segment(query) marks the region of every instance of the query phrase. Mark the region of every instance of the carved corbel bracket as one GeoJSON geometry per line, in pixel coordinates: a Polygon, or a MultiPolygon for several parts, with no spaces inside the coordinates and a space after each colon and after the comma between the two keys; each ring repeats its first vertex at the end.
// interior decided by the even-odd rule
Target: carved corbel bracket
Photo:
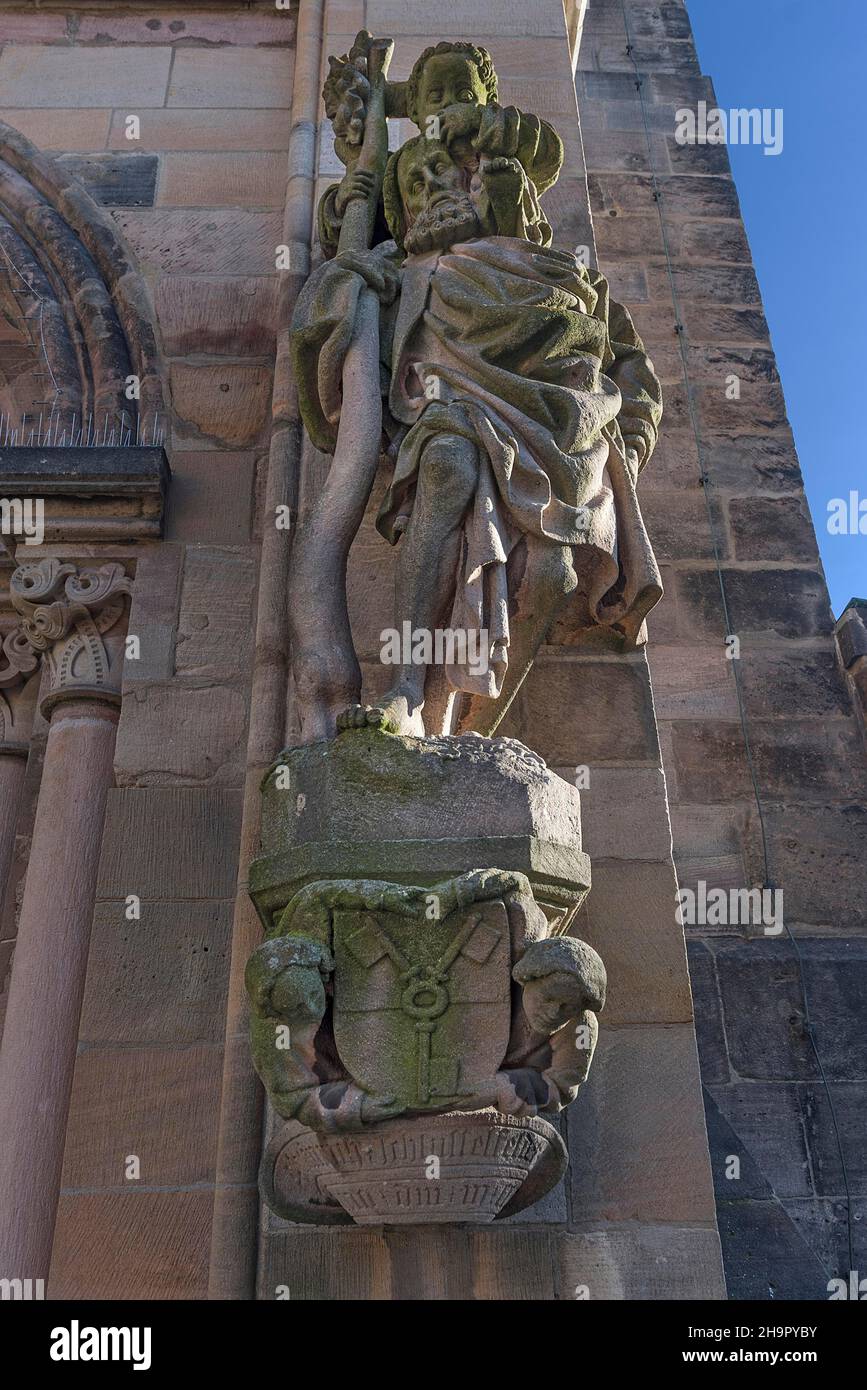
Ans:
{"type": "Polygon", "coordinates": [[[43,656],[49,676],[49,689],[39,705],[46,718],[59,701],[71,698],[94,698],[110,704],[120,704],[125,629],[132,583],[119,562],[93,567],[79,567],[50,557],[18,567],[10,578],[10,599],[22,620],[3,646],[11,662],[25,662],[43,656]]]}

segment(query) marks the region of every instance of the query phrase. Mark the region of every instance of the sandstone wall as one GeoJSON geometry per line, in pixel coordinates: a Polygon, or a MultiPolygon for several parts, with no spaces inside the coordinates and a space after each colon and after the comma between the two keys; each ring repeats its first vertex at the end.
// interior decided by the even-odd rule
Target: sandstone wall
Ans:
{"type": "Polygon", "coordinates": [[[110,209],[139,263],[155,305],[175,409],[167,444],[173,475],[165,542],[140,556],[130,630],[141,637],[142,659],[127,679],[108,812],[68,1133],[50,1290],[55,1297],[203,1297],[207,1289],[232,909],[236,883],[257,575],[256,487],[267,452],[275,344],[275,259],[284,201],[296,16],[269,4],[148,4],[0,7],[0,117],[73,167],[94,197],[110,209]],[[127,920],[127,897],[140,898],[140,920],[127,920]],[[126,1159],[140,1157],[140,1179],[127,1180],[126,1159]],[[140,139],[126,139],[130,115],[140,121],[140,139]]]}
{"type": "MultiPolygon", "coordinates": [[[[668,585],[645,656],[549,645],[502,731],[522,738],[570,781],[588,769],[583,818],[595,885],[578,929],[606,958],[612,987],[593,1073],[570,1118],[571,1178],[544,1204],[501,1230],[416,1235],[302,1228],[262,1217],[258,1295],[286,1283],[293,1298],[530,1297],[688,1297],[721,1289],[682,932],[675,919],[669,804],[679,882],[737,887],[765,883],[765,853],[726,633],[739,636],[742,699],[774,885],[781,887],[842,1136],[855,1217],[864,1214],[864,1153],[855,1118],[867,1092],[867,1060],[858,1013],[864,991],[865,765],[863,726],[835,654],[833,622],[726,150],[677,146],[673,112],[714,94],[699,69],[684,5],[643,0],[622,0],[593,0],[585,17],[575,89],[560,0],[526,4],[465,0],[435,8],[418,0],[328,0],[323,54],[345,50],[360,25],[397,38],[393,77],[405,77],[416,54],[442,37],[472,38],[491,48],[504,99],[551,119],[567,141],[567,167],[545,204],[561,245],[593,247],[615,293],[632,309],[665,385],[662,443],[643,480],[644,509],[668,585]],[[741,400],[725,399],[725,376],[741,377],[741,400]],[[724,619],[714,545],[718,548],[730,618],[724,619]]],[[[143,635],[144,660],[127,682],[102,861],[52,1275],[54,1296],[203,1297],[208,1285],[230,943],[239,843],[262,494],[276,344],[274,250],[282,234],[296,14],[229,0],[204,6],[76,3],[0,7],[0,116],[67,161],[113,214],[137,257],[155,304],[174,402],[170,454],[173,477],[166,541],[140,558],[130,630],[143,635]],[[128,1154],[141,1157],[142,1178],[130,1183],[123,1168],[128,1154]],[[141,897],[141,920],[126,919],[128,895],[141,897]],[[140,117],[141,140],[125,139],[128,116],[140,117]]],[[[688,929],[714,1178],[731,1296],[824,1298],[827,1278],[848,1268],[842,1177],[828,1102],[806,1028],[801,969],[792,941],[733,929],[688,929]],[[741,1179],[724,1178],[730,1154],[741,1157],[741,1179]]],[[[388,605],[373,606],[391,559],[368,523],[352,552],[353,623],[372,692],[384,676],[376,654],[388,605]]],[[[302,506],[315,492],[322,465],[309,450],[301,488],[302,506]]],[[[336,173],[327,137],[319,148],[320,190],[336,173]]],[[[257,1231],[240,1216],[235,1237],[252,1247],[257,1231]]],[[[254,1171],[238,1187],[254,1193],[254,1171]]]]}
{"type": "MultiPolygon", "coordinates": [[[[700,70],[685,5],[634,0],[619,0],[594,0],[587,12],[578,64],[577,86],[599,265],[632,311],[664,383],[665,411],[660,446],[643,479],[643,507],[665,578],[666,598],[651,618],[649,656],[672,819],[678,879],[684,887],[751,887],[768,882],[759,809],[765,824],[770,882],[784,893],[785,922],[795,939],[737,926],[687,929],[719,1217],[730,1297],[824,1298],[828,1279],[849,1271],[845,1189],[829,1103],[808,1032],[804,992],[837,1117],[851,1192],[856,1269],[867,1257],[862,1238],[866,1178],[862,1112],[867,1092],[867,1058],[859,1016],[867,979],[865,892],[867,885],[867,767],[863,728],[835,650],[834,624],[777,369],[725,146],[680,146],[674,138],[676,109],[716,103],[712,83],[700,70]],[[741,707],[726,650],[727,632],[740,637],[741,707]],[[725,1178],[727,1155],[741,1158],[740,1180],[725,1178]],[[740,377],[740,400],[726,400],[726,376],[740,377]],[[758,791],[756,799],[741,718],[745,720],[758,791]],[[730,614],[726,621],[721,599],[720,571],[730,614]]],[[[783,158],[798,159],[788,143],[783,158]]]]}

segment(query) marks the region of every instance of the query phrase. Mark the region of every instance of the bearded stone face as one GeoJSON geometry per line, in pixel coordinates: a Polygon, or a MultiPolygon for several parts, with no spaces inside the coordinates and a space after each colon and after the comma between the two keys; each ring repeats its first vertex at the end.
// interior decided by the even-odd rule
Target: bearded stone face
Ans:
{"type": "Polygon", "coordinates": [[[409,150],[401,159],[398,171],[398,180],[407,226],[403,241],[407,252],[410,256],[446,247],[481,235],[482,230],[476,208],[469,194],[470,174],[455,163],[445,146],[436,141],[425,140],[409,150]]]}

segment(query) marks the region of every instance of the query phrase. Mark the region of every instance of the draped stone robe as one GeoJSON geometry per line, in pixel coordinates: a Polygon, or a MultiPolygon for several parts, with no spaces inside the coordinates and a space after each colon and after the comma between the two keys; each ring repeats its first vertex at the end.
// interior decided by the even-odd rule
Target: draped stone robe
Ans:
{"type": "MultiPolygon", "coordinates": [[[[508,558],[523,534],[570,547],[592,622],[615,629],[629,645],[644,640],[644,617],[662,594],[659,574],[639,510],[627,448],[635,449],[640,469],[655,445],[662,407],[660,386],[626,310],[610,300],[604,277],[583,267],[572,253],[495,235],[404,260],[399,302],[383,310],[381,348],[387,423],[396,467],[376,523],[383,536],[396,543],[411,512],[425,446],[438,433],[463,435],[475,444],[479,460],[478,486],[465,518],[451,627],[486,630],[493,658],[485,674],[456,665],[446,670],[454,689],[496,698],[508,661],[509,632],[508,558]]],[[[299,299],[292,339],[304,420],[317,447],[332,452],[340,408],[340,370],[350,338],[361,278],[335,261],[318,269],[299,299]]],[[[372,253],[395,260],[393,243],[372,253]]]]}

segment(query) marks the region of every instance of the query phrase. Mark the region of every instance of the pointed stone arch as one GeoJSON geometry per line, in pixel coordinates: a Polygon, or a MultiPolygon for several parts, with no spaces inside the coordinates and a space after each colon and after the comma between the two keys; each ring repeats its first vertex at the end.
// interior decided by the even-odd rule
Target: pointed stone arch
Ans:
{"type": "Polygon", "coordinates": [[[147,287],[112,217],[92,199],[71,172],[42,152],[17,130],[0,120],[0,406],[14,415],[40,407],[80,419],[166,416],[167,391],[155,319],[147,287]],[[127,376],[140,378],[138,409],[124,395],[127,376]]]}

